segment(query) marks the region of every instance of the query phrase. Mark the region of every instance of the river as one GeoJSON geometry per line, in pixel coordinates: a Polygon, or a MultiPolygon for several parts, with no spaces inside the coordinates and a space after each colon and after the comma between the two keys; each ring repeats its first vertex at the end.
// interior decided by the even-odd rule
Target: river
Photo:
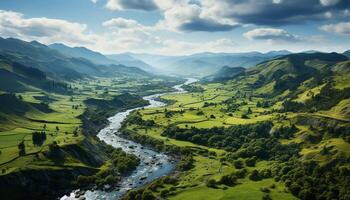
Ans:
{"type": "MultiPolygon", "coordinates": [[[[175,92],[156,94],[143,97],[144,100],[148,100],[150,104],[146,106],[136,108],[117,113],[117,114],[109,118],[109,125],[100,131],[97,136],[101,140],[111,145],[116,148],[122,148],[125,152],[134,154],[140,158],[140,164],[135,171],[134,171],[128,176],[122,178],[117,187],[107,191],[99,190],[89,190],[80,195],[79,195],[82,200],[84,196],[88,200],[114,200],[118,199],[130,189],[141,187],[150,182],[171,172],[175,165],[174,161],[168,155],[158,152],[152,150],[142,146],[142,145],[120,137],[118,132],[122,123],[132,111],[144,108],[153,108],[167,105],[157,99],[162,95],[169,94],[183,93],[186,92],[181,86],[193,83],[198,80],[193,78],[188,78],[186,82],[182,84],[174,86],[175,92]]],[[[62,200],[76,200],[76,194],[80,192],[78,190],[71,192],[70,196],[65,196],[60,199],[62,200]]]]}

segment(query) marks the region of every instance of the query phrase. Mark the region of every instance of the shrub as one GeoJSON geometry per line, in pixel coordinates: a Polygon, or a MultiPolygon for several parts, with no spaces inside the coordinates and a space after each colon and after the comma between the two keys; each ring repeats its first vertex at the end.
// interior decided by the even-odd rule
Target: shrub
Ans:
{"type": "Polygon", "coordinates": [[[214,188],[216,188],[216,184],[217,182],[213,179],[211,179],[206,183],[207,187],[214,188]]]}
{"type": "Polygon", "coordinates": [[[236,169],[242,169],[244,166],[243,162],[240,158],[239,160],[234,161],[234,165],[236,169]]]}

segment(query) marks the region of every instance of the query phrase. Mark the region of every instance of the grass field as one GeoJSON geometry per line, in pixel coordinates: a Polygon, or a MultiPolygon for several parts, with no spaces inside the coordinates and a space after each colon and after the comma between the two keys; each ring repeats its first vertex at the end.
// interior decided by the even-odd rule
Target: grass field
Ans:
{"type": "Polygon", "coordinates": [[[73,166],[85,166],[80,161],[68,156],[64,162],[63,166],[58,166],[42,154],[48,150],[48,146],[55,141],[58,145],[63,146],[74,144],[78,144],[84,140],[85,136],[81,127],[82,123],[79,117],[85,111],[86,107],[84,100],[91,98],[108,100],[115,96],[125,92],[141,95],[169,91],[171,87],[163,86],[164,79],[133,79],[126,77],[119,77],[117,78],[99,78],[72,82],[71,85],[74,90],[73,94],[69,95],[65,95],[46,92],[36,88],[26,92],[16,93],[16,96],[21,96],[22,101],[28,104],[34,104],[47,103],[49,111],[42,111],[33,107],[24,113],[0,113],[0,169],[5,169],[4,173],[8,173],[26,168],[45,168],[50,169],[73,166]],[[45,131],[46,137],[42,145],[33,145],[32,133],[36,131],[45,131]],[[18,145],[23,142],[25,146],[26,155],[20,157],[18,145]],[[154,85],[148,88],[140,89],[146,85],[154,85]]]}

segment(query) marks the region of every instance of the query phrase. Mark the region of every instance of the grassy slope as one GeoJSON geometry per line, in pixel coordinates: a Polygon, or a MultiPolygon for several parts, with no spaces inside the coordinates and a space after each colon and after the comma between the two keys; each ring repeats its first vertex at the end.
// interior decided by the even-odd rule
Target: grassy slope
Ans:
{"type": "MultiPolygon", "coordinates": [[[[21,115],[0,113],[0,175],[7,174],[11,172],[26,169],[35,169],[37,168],[50,169],[64,168],[70,166],[74,166],[91,167],[72,157],[67,157],[63,165],[59,166],[49,159],[46,158],[43,153],[48,150],[48,145],[55,141],[62,147],[81,143],[86,137],[82,132],[80,127],[82,123],[79,117],[86,108],[84,102],[87,98],[106,99],[112,99],[112,96],[118,95],[125,91],[129,91],[133,93],[140,93],[138,88],[146,83],[159,85],[163,80],[159,79],[149,80],[151,79],[139,80],[122,77],[116,78],[102,78],[86,80],[70,83],[76,92],[72,95],[63,95],[45,92],[37,88],[32,88],[33,90],[15,94],[21,95],[25,103],[42,103],[41,97],[45,97],[51,100],[48,105],[53,111],[49,113],[45,113],[33,108],[21,115]],[[44,125],[46,125],[45,129],[47,137],[42,146],[34,146],[32,139],[32,132],[44,130],[44,125]],[[27,155],[23,156],[19,156],[18,144],[24,140],[27,155]],[[77,129],[79,134],[75,135],[73,133],[77,129]],[[56,126],[60,128],[56,132],[56,126]],[[73,110],[72,106],[77,106],[73,110]]],[[[167,90],[166,86],[153,89],[143,90],[141,94],[154,93],[167,90]]]]}
{"type": "MultiPolygon", "coordinates": [[[[266,120],[272,120],[276,126],[285,125],[296,119],[300,115],[309,119],[332,120],[341,123],[348,124],[350,119],[349,99],[342,100],[338,104],[329,110],[312,113],[285,113],[286,118],[281,118],[279,113],[273,112],[273,109],[280,109],[284,99],[294,91],[287,90],[279,94],[274,93],[275,80],[266,83],[257,88],[250,88],[259,78],[255,68],[245,76],[223,83],[216,83],[200,85],[204,90],[204,92],[165,95],[161,98],[176,102],[163,108],[153,108],[140,111],[144,120],[154,120],[159,126],[146,131],[136,126],[128,127],[143,134],[162,140],[167,144],[185,147],[202,148],[217,152],[217,157],[210,158],[199,155],[195,155],[195,169],[180,174],[180,183],[175,186],[164,186],[175,193],[168,198],[172,200],[201,199],[219,200],[232,199],[261,199],[264,193],[259,188],[275,184],[276,188],[271,190],[270,196],[274,199],[297,199],[287,192],[283,184],[272,179],[266,179],[255,182],[248,179],[239,179],[239,184],[233,187],[224,188],[220,185],[219,189],[208,188],[205,184],[210,178],[218,179],[224,174],[228,174],[236,169],[229,164],[219,172],[220,164],[219,159],[225,157],[225,151],[205,147],[188,142],[167,138],[160,135],[168,124],[176,124],[183,128],[189,128],[193,126],[200,128],[210,128],[216,126],[224,126],[253,123],[266,120]],[[231,112],[226,111],[227,106],[224,101],[235,95],[234,103],[247,102],[239,107],[237,111],[231,112]],[[253,97],[260,94],[269,95],[274,94],[273,99],[267,99],[273,103],[270,107],[266,108],[257,107],[257,102],[267,100],[262,97],[253,97]],[[240,116],[250,108],[253,112],[248,115],[249,119],[244,119],[240,116]],[[172,116],[166,118],[165,111],[174,111],[172,116]],[[213,104],[204,108],[205,102],[213,104]],[[204,115],[198,115],[198,111],[202,111],[204,115]],[[214,114],[215,118],[209,116],[214,114]],[[181,113],[175,111],[183,111],[181,113]]],[[[349,155],[350,145],[341,138],[326,138],[318,143],[304,145],[300,153],[302,160],[316,160],[321,164],[337,155],[344,154],[349,155]],[[320,152],[324,146],[331,147],[333,154],[322,156],[320,152]]],[[[324,85],[311,85],[312,78],[308,78],[296,89],[297,94],[292,101],[304,102],[311,98],[310,90],[316,96],[324,85]]],[[[296,74],[294,66],[284,60],[277,60],[270,63],[269,69],[265,69],[265,65],[258,66],[265,77],[271,77],[274,72],[282,68],[296,74]]],[[[293,142],[302,143],[307,135],[313,135],[314,131],[309,129],[309,125],[297,124],[299,130],[292,139],[281,139],[281,143],[285,144],[293,142]]],[[[332,78],[335,82],[334,88],[348,88],[349,73],[335,73],[332,78]]],[[[329,62],[310,61],[305,64],[320,69],[329,66],[329,62]]],[[[336,65],[333,70],[337,71],[342,67],[340,71],[344,72],[344,68],[348,67],[349,62],[347,61],[336,65]]],[[[273,164],[264,160],[256,165],[256,169],[273,164]]]]}

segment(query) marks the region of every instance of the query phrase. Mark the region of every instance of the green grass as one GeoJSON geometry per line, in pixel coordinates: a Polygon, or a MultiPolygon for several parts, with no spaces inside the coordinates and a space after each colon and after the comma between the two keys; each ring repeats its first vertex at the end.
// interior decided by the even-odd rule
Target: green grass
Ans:
{"type": "Polygon", "coordinates": [[[239,184],[233,187],[229,187],[226,189],[220,189],[222,188],[217,189],[209,188],[203,185],[189,189],[184,190],[169,198],[169,200],[200,200],[204,199],[209,200],[252,200],[261,199],[264,194],[260,189],[262,187],[268,187],[275,183],[276,188],[272,189],[270,193],[271,198],[277,200],[281,199],[286,200],[293,200],[297,199],[290,194],[284,191],[284,186],[275,182],[271,179],[263,179],[265,180],[254,182],[255,181],[244,180],[239,184]]]}
{"type": "MultiPolygon", "coordinates": [[[[46,96],[54,101],[49,103],[49,107],[54,112],[45,113],[33,108],[27,112],[22,116],[11,114],[0,113],[0,169],[6,169],[6,174],[12,171],[24,169],[28,167],[34,168],[37,166],[41,168],[46,168],[58,167],[44,156],[38,159],[42,153],[48,150],[48,145],[55,141],[62,147],[67,145],[78,144],[86,138],[78,128],[78,136],[74,136],[73,131],[83,124],[79,118],[86,108],[83,101],[88,98],[95,98],[112,99],[113,96],[120,94],[125,91],[142,95],[138,88],[144,85],[145,83],[161,85],[162,79],[155,79],[139,80],[122,77],[116,78],[102,78],[78,81],[71,84],[74,89],[74,95],[63,95],[45,92],[37,88],[32,88],[32,90],[21,93],[16,93],[16,95],[21,95],[24,102],[31,103],[41,103],[41,101],[33,97],[46,96]],[[34,146],[32,139],[32,132],[37,131],[42,131],[45,124],[46,126],[45,130],[47,137],[42,146],[34,146]],[[18,144],[23,141],[26,147],[26,155],[20,157],[19,154],[18,144]],[[79,106],[73,110],[72,106],[79,106]],[[56,132],[56,126],[60,128],[56,132]],[[108,93],[105,92],[107,87],[108,93]]],[[[63,167],[76,166],[84,165],[81,161],[67,155],[63,167]]],[[[169,89],[165,87],[160,87],[154,90],[141,90],[145,94],[161,92],[169,89]]]]}

